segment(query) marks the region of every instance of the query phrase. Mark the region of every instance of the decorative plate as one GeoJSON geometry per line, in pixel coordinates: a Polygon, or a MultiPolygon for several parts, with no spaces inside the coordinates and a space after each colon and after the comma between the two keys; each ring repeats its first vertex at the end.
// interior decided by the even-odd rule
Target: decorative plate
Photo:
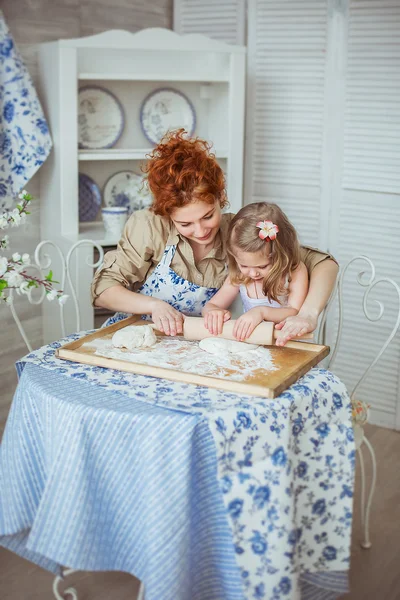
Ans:
{"type": "Polygon", "coordinates": [[[137,210],[145,209],[152,204],[152,195],[148,188],[146,180],[141,176],[131,171],[122,171],[112,175],[106,183],[103,192],[104,202],[105,206],[127,206],[129,214],[137,210]]]}
{"type": "Polygon", "coordinates": [[[184,94],[177,90],[170,88],[161,88],[150,93],[145,99],[142,104],[140,112],[140,119],[142,130],[147,140],[154,144],[158,144],[167,131],[183,128],[188,132],[190,136],[194,133],[196,125],[196,115],[195,110],[191,102],[184,94]]]}
{"type": "Polygon", "coordinates": [[[125,121],[123,108],[119,100],[109,90],[96,86],[87,86],[80,89],[78,95],[78,139],[80,148],[91,149],[101,149],[113,147],[120,137],[123,130],[125,121]]]}
{"type": "Polygon", "coordinates": [[[101,205],[101,193],[99,188],[95,182],[88,176],[80,172],[79,177],[79,218],[80,222],[86,222],[95,220],[101,205]]]}

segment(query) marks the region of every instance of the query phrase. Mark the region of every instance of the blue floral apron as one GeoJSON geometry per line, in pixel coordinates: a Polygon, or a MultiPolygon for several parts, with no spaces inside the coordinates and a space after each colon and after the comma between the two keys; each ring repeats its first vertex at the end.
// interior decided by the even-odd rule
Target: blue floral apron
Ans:
{"type": "MultiPolygon", "coordinates": [[[[139,293],[162,300],[170,304],[173,308],[186,315],[197,316],[201,316],[201,311],[204,306],[215,294],[219,288],[209,288],[200,286],[188,281],[173,271],[170,267],[171,262],[176,252],[176,245],[167,245],[160,262],[150,276],[138,291],[139,293]]],[[[103,327],[110,325],[130,316],[126,313],[118,312],[104,322],[103,327]]],[[[149,318],[145,316],[142,318],[149,318]]]]}

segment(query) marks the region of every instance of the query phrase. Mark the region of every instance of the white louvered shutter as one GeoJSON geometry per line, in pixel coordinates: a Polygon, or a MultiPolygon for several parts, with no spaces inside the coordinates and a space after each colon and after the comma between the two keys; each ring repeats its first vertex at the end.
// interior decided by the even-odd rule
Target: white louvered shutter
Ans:
{"type": "MultiPolygon", "coordinates": [[[[400,223],[400,3],[395,0],[249,0],[248,29],[248,81],[246,140],[245,203],[263,200],[276,201],[295,223],[303,243],[332,250],[342,265],[357,254],[366,254],[375,262],[378,277],[391,277],[400,283],[400,245],[398,231],[400,223]]],[[[371,294],[369,305],[372,316],[377,314],[373,299],[384,300],[386,314],[379,323],[367,323],[362,311],[362,291],[355,279],[357,272],[366,266],[361,263],[348,273],[344,297],[345,313],[344,334],[334,370],[351,389],[383,343],[395,321],[398,301],[394,290],[381,286],[371,294]]],[[[400,341],[398,336],[357,394],[371,404],[373,422],[400,429],[399,365],[400,361],[400,341]]],[[[331,335],[335,319],[331,319],[331,335]]]]}
{"type": "Polygon", "coordinates": [[[245,41],[246,0],[174,0],[174,30],[178,33],[184,34],[199,33],[227,43],[234,44],[243,45],[245,41]]]}
{"type": "Polygon", "coordinates": [[[248,29],[248,80],[246,144],[245,202],[266,201],[278,203],[293,221],[304,244],[316,246],[320,243],[320,200],[321,156],[323,137],[325,58],[327,11],[326,2],[319,0],[249,0],[248,29]]]}
{"type": "MultiPolygon", "coordinates": [[[[391,277],[400,285],[400,239],[399,235],[400,217],[400,3],[395,0],[350,0],[347,12],[347,62],[345,72],[341,186],[332,202],[331,237],[333,250],[343,265],[356,254],[364,254],[370,257],[376,265],[378,277],[391,277]]],[[[345,317],[343,341],[334,369],[350,388],[357,382],[361,367],[369,363],[389,333],[396,319],[399,301],[393,289],[384,285],[377,287],[369,303],[370,312],[376,315],[378,311],[373,299],[379,300],[385,304],[385,314],[380,322],[367,324],[362,314],[362,292],[355,280],[356,272],[365,269],[361,262],[349,274],[345,295],[345,317]]],[[[375,423],[400,429],[400,406],[399,384],[400,340],[398,335],[359,391],[357,396],[368,401],[372,408],[372,419],[375,423]]]]}

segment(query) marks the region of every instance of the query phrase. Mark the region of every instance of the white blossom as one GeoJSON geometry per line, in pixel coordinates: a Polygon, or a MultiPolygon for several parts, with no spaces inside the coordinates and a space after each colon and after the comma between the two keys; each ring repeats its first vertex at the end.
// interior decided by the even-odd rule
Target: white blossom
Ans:
{"type": "Polygon", "coordinates": [[[7,248],[9,245],[9,237],[10,236],[6,235],[0,241],[0,247],[7,248]]]}
{"type": "Polygon", "coordinates": [[[17,252],[15,252],[12,256],[12,260],[15,262],[19,262],[21,259],[21,255],[17,252]]]}
{"type": "Polygon", "coordinates": [[[13,269],[4,274],[4,279],[6,279],[8,283],[8,287],[18,287],[18,289],[20,285],[24,280],[23,276],[19,274],[19,272],[14,269],[13,269]]]}
{"type": "Polygon", "coordinates": [[[25,268],[23,264],[13,264],[13,270],[14,268],[15,272],[20,273],[25,270],[23,269],[25,268]]]}
{"type": "Polygon", "coordinates": [[[22,219],[21,220],[21,215],[18,209],[14,209],[10,214],[10,218],[11,217],[13,222],[13,226],[15,226],[19,225],[22,219]]]}
{"type": "Polygon", "coordinates": [[[8,266],[8,261],[6,257],[0,257],[0,277],[1,277],[6,273],[8,266]]]}
{"type": "Polygon", "coordinates": [[[8,228],[9,224],[8,222],[7,213],[4,213],[4,214],[0,216],[0,229],[4,229],[8,228]]]}
{"type": "Polygon", "coordinates": [[[47,293],[47,299],[50,301],[52,301],[57,297],[58,293],[56,290],[53,289],[48,292],[47,293]]]}
{"type": "Polygon", "coordinates": [[[30,257],[28,253],[24,253],[21,258],[22,259],[22,263],[26,266],[28,266],[30,263],[30,257]]]}
{"type": "Polygon", "coordinates": [[[22,190],[18,195],[18,196],[20,199],[24,199],[24,196],[29,194],[28,193],[26,190],[22,190]]]}
{"type": "Polygon", "coordinates": [[[64,305],[67,300],[69,296],[65,294],[61,295],[58,299],[60,305],[64,305]]]}

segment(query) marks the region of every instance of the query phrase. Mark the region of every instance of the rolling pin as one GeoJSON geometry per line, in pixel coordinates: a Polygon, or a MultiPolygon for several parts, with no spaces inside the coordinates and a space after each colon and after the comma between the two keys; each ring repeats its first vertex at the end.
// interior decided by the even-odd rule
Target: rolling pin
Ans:
{"type": "MultiPolygon", "coordinates": [[[[185,317],[184,322],[183,334],[185,339],[193,341],[201,340],[210,337],[217,337],[237,341],[233,334],[233,330],[237,320],[230,320],[224,323],[222,335],[213,336],[204,325],[204,319],[199,317],[185,317]]],[[[276,330],[274,322],[264,322],[259,324],[245,341],[247,343],[262,345],[274,345],[274,341],[280,336],[280,331],[276,330]]],[[[296,340],[313,339],[313,333],[308,333],[300,338],[296,338],[296,340]]]]}

